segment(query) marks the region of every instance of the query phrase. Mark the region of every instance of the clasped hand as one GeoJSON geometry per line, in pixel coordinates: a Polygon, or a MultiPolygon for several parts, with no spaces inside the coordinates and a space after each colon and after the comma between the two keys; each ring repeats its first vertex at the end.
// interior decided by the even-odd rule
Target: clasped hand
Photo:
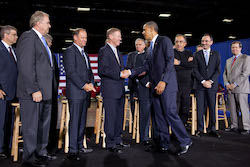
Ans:
{"type": "Polygon", "coordinates": [[[212,83],[209,81],[205,81],[204,83],[203,81],[203,86],[206,88],[211,88],[212,87],[212,83]]]}
{"type": "Polygon", "coordinates": [[[93,85],[92,83],[86,83],[83,88],[85,91],[90,92],[91,91],[96,92],[96,90],[93,85]]]}
{"type": "Polygon", "coordinates": [[[237,86],[234,84],[229,84],[226,86],[227,90],[232,90],[230,91],[235,90],[233,89],[237,86]]]}

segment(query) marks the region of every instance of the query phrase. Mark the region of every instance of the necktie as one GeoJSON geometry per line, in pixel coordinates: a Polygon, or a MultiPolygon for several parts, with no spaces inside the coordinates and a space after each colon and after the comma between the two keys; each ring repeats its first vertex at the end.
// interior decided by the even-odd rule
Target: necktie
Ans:
{"type": "Polygon", "coordinates": [[[231,69],[232,68],[236,60],[236,56],[235,56],[231,65],[231,69]]]}
{"type": "Polygon", "coordinates": [[[150,44],[150,55],[152,58],[153,50],[153,41],[151,41],[150,44]]]}
{"type": "Polygon", "coordinates": [[[89,69],[89,66],[87,57],[83,49],[82,49],[81,53],[82,55],[85,59],[86,64],[88,69],[89,69]]]}
{"type": "Polygon", "coordinates": [[[16,63],[16,60],[12,51],[11,47],[9,47],[9,51],[15,63],[16,63]]]}
{"type": "Polygon", "coordinates": [[[208,65],[209,58],[209,54],[208,51],[205,51],[205,57],[206,65],[208,65]]]}
{"type": "Polygon", "coordinates": [[[42,35],[42,40],[45,47],[49,56],[51,67],[53,67],[52,56],[50,50],[44,37],[42,35]]]}
{"type": "Polygon", "coordinates": [[[115,48],[115,55],[119,65],[120,65],[120,62],[119,57],[117,52],[117,48],[115,48]]]}

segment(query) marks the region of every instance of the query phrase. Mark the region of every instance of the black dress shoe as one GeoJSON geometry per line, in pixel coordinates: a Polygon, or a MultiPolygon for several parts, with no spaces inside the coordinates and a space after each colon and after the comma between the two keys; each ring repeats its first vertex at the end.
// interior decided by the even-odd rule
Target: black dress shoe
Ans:
{"type": "Polygon", "coordinates": [[[143,144],[148,147],[148,146],[152,145],[149,140],[145,140],[147,141],[143,141],[143,144]]]}
{"type": "Polygon", "coordinates": [[[43,161],[50,161],[58,159],[57,158],[57,156],[49,154],[47,154],[45,155],[39,156],[38,158],[43,161]]]}
{"type": "Polygon", "coordinates": [[[180,149],[177,153],[177,155],[181,155],[187,153],[192,144],[192,141],[191,143],[185,146],[180,148],[180,149]]]}
{"type": "Polygon", "coordinates": [[[112,148],[109,148],[109,151],[115,153],[122,154],[122,150],[116,147],[112,148]]]}
{"type": "Polygon", "coordinates": [[[213,137],[221,138],[219,137],[221,137],[220,134],[219,134],[215,131],[210,131],[208,134],[213,137]]]}
{"type": "Polygon", "coordinates": [[[33,161],[35,162],[24,162],[22,166],[25,167],[46,167],[47,166],[44,162],[37,160],[33,161]]]}
{"type": "Polygon", "coordinates": [[[250,134],[250,130],[244,130],[240,133],[243,135],[249,135],[250,134]]]}
{"type": "Polygon", "coordinates": [[[130,147],[130,144],[123,143],[119,143],[118,145],[117,143],[117,146],[125,148],[128,147],[130,147]]]}
{"type": "Polygon", "coordinates": [[[0,153],[0,159],[4,159],[7,158],[6,154],[2,153],[0,153]]]}
{"type": "Polygon", "coordinates": [[[68,159],[78,161],[80,161],[80,157],[78,153],[70,153],[68,157],[68,159]]]}
{"type": "Polygon", "coordinates": [[[200,138],[203,134],[201,131],[197,131],[195,135],[195,136],[200,138]]]}
{"type": "Polygon", "coordinates": [[[163,153],[165,153],[169,151],[168,148],[166,148],[162,147],[162,149],[161,147],[159,151],[163,153]]]}
{"type": "Polygon", "coordinates": [[[85,154],[92,152],[93,152],[93,149],[88,149],[82,148],[78,151],[85,154]]]}
{"type": "Polygon", "coordinates": [[[238,129],[234,128],[226,128],[225,131],[228,132],[238,132],[238,129]]]}

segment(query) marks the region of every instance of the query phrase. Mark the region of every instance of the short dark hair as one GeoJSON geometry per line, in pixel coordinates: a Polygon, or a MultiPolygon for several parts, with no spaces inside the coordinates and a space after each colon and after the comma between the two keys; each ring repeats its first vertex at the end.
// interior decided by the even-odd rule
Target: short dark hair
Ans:
{"type": "Polygon", "coordinates": [[[77,37],[80,32],[81,31],[85,31],[86,33],[86,29],[82,28],[77,28],[73,31],[72,36],[76,35],[77,37]]]}
{"type": "Polygon", "coordinates": [[[147,27],[153,28],[158,34],[159,29],[157,23],[153,21],[148,21],[150,22],[147,22],[143,25],[149,26],[147,27]]]}
{"type": "Polygon", "coordinates": [[[177,34],[175,37],[175,38],[181,36],[184,38],[185,42],[187,42],[187,37],[185,35],[181,34],[177,34]]]}
{"type": "Polygon", "coordinates": [[[239,41],[233,41],[230,46],[230,47],[234,44],[239,44],[239,47],[242,48],[242,43],[239,41]]]}
{"type": "Polygon", "coordinates": [[[13,30],[17,32],[17,30],[14,26],[8,25],[6,25],[2,27],[1,30],[1,39],[5,38],[4,37],[4,34],[10,34],[10,31],[13,30]]]}
{"type": "Polygon", "coordinates": [[[212,42],[213,40],[213,36],[211,34],[207,33],[206,33],[202,36],[204,37],[205,36],[209,36],[212,42]]]}

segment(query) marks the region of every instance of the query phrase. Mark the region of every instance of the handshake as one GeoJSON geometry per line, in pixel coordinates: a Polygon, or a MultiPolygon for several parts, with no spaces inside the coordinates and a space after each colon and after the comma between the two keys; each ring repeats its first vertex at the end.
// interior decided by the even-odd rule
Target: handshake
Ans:
{"type": "Polygon", "coordinates": [[[130,70],[123,70],[122,72],[121,70],[120,77],[126,79],[131,75],[131,74],[130,70]]]}

